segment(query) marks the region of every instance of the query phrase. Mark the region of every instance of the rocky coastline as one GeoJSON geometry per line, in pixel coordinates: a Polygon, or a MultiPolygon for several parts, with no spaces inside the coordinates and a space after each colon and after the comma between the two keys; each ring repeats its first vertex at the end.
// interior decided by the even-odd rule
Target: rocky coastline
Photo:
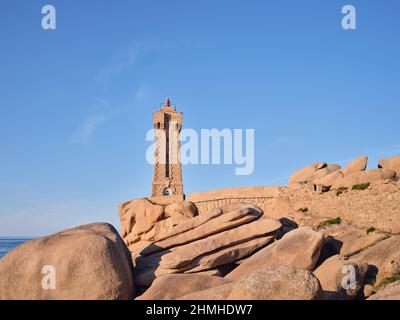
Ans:
{"type": "Polygon", "coordinates": [[[112,226],[106,223],[95,223],[65,230],[53,235],[28,241],[9,252],[0,261],[0,300],[75,300],[79,299],[100,300],[268,300],[375,300],[400,299],[400,156],[380,160],[376,169],[367,169],[368,157],[359,157],[343,168],[336,164],[315,163],[299,170],[290,177],[288,186],[227,189],[189,195],[184,201],[172,197],[132,199],[120,205],[121,234],[112,226]],[[50,277],[54,266],[54,280],[50,277]]]}

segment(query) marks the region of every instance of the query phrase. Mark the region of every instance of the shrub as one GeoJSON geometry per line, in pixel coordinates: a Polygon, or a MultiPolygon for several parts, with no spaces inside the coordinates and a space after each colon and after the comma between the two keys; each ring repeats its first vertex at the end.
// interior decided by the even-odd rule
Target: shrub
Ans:
{"type": "Polygon", "coordinates": [[[342,222],[340,217],[336,217],[336,218],[329,219],[325,221],[320,223],[317,227],[318,230],[332,225],[337,225],[342,223],[340,222],[342,222]]]}
{"type": "Polygon", "coordinates": [[[348,188],[344,187],[341,187],[337,190],[336,195],[336,196],[340,196],[342,194],[346,191],[348,191],[348,188]]]}
{"type": "Polygon", "coordinates": [[[306,207],[305,208],[301,208],[297,210],[299,212],[306,213],[310,210],[306,207]]]}
{"type": "Polygon", "coordinates": [[[361,184],[353,185],[352,190],[364,190],[368,188],[369,186],[370,188],[370,183],[364,183],[366,184],[361,184]]]}
{"type": "Polygon", "coordinates": [[[374,232],[376,229],[377,228],[371,227],[367,229],[367,234],[374,232]]]}

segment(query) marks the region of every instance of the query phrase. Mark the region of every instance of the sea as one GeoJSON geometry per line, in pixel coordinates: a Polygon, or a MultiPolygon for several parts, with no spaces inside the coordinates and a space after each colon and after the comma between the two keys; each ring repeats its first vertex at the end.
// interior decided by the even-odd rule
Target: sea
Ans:
{"type": "Polygon", "coordinates": [[[22,244],[27,241],[32,239],[33,238],[23,237],[0,237],[0,259],[11,250],[22,244]]]}

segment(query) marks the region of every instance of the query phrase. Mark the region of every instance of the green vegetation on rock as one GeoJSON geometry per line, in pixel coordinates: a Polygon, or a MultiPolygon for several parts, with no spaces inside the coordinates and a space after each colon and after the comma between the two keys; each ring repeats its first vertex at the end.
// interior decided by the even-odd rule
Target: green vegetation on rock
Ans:
{"type": "Polygon", "coordinates": [[[398,272],[384,279],[374,286],[374,289],[377,291],[385,286],[389,285],[390,284],[400,280],[400,272],[398,272]]]}
{"type": "Polygon", "coordinates": [[[364,183],[366,184],[361,184],[353,185],[352,190],[361,190],[361,191],[366,189],[370,187],[370,183],[364,183]]]}
{"type": "Polygon", "coordinates": [[[336,217],[336,218],[329,219],[320,223],[317,227],[317,231],[318,230],[328,227],[328,226],[341,224],[341,222],[342,222],[340,217],[336,217]]]}
{"type": "Polygon", "coordinates": [[[342,194],[346,191],[348,191],[348,188],[344,187],[341,187],[337,190],[336,195],[336,196],[340,196],[342,194]]]}

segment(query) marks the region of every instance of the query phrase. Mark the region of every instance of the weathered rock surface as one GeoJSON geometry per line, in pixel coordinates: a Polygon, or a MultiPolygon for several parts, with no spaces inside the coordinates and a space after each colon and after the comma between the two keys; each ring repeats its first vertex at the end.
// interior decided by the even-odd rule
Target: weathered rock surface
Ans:
{"type": "Polygon", "coordinates": [[[368,157],[363,156],[357,158],[353,160],[344,168],[339,168],[338,170],[330,172],[330,173],[322,177],[313,180],[314,184],[319,186],[328,187],[342,183],[344,178],[350,175],[350,174],[362,172],[366,170],[367,165],[368,161],[368,157]]]}
{"type": "Polygon", "coordinates": [[[379,285],[384,279],[389,277],[400,272],[400,236],[394,235],[387,239],[379,242],[371,247],[364,250],[351,258],[358,263],[366,262],[370,267],[367,276],[370,282],[379,285]]]}
{"type": "Polygon", "coordinates": [[[234,282],[233,281],[219,277],[196,274],[171,274],[162,276],[156,279],[148,290],[142,295],[135,299],[140,300],[173,300],[178,298],[195,292],[212,288],[227,284],[234,282]]]}
{"type": "Polygon", "coordinates": [[[159,205],[152,204],[149,200],[145,199],[137,199],[125,203],[121,205],[120,210],[120,217],[122,229],[122,237],[124,238],[130,234],[132,234],[131,241],[134,241],[134,239],[153,228],[156,222],[162,220],[164,214],[164,210],[163,206],[159,205]]]}
{"type": "Polygon", "coordinates": [[[165,268],[171,268],[175,269],[183,266],[203,254],[211,252],[220,248],[241,243],[278,230],[282,226],[279,221],[270,219],[261,219],[251,223],[245,224],[232,230],[225,231],[220,233],[188,244],[179,248],[175,251],[163,255],[161,259],[161,266],[165,268]]]}
{"type": "Polygon", "coordinates": [[[303,269],[313,270],[319,257],[324,241],[322,233],[315,231],[309,227],[304,227],[292,231],[283,236],[281,239],[254,254],[225,277],[228,279],[235,280],[240,280],[245,278],[264,267],[287,266],[303,269]]]}
{"type": "Polygon", "coordinates": [[[328,164],[324,162],[319,162],[305,167],[295,172],[289,179],[289,188],[296,189],[303,185],[308,184],[317,179],[321,179],[331,173],[336,171],[340,169],[340,166],[336,164],[328,164]]]}
{"type": "Polygon", "coordinates": [[[364,156],[360,156],[362,157],[359,157],[350,162],[346,167],[340,170],[343,174],[345,176],[351,173],[363,171],[365,171],[368,163],[368,157],[364,156]]]}
{"type": "Polygon", "coordinates": [[[393,179],[396,175],[396,172],[394,171],[383,169],[369,169],[371,170],[357,172],[353,172],[345,176],[341,179],[336,182],[331,188],[333,190],[338,190],[342,188],[352,188],[355,186],[383,180],[393,179]]]}
{"type": "Polygon", "coordinates": [[[319,283],[315,276],[310,272],[306,270],[297,269],[285,266],[278,267],[269,267],[260,269],[247,278],[239,281],[223,285],[206,290],[200,291],[181,297],[182,300],[312,300],[316,298],[320,292],[321,288],[319,283]]]}
{"type": "Polygon", "coordinates": [[[223,273],[222,273],[220,268],[213,268],[215,269],[201,270],[203,271],[194,272],[190,272],[190,270],[183,273],[186,274],[194,274],[203,275],[219,277],[223,277],[223,273]]]}
{"type": "Polygon", "coordinates": [[[165,218],[170,217],[176,222],[184,221],[188,218],[192,218],[198,215],[198,211],[197,208],[194,203],[186,201],[185,202],[181,201],[179,202],[173,202],[173,203],[166,206],[164,212],[165,210],[165,218]]]}
{"type": "MultiPolygon", "coordinates": [[[[335,191],[325,192],[321,194],[304,189],[298,190],[288,190],[280,196],[288,200],[292,208],[296,210],[300,208],[307,208],[309,214],[313,217],[325,217],[325,219],[340,217],[343,223],[349,223],[361,229],[367,230],[372,227],[385,232],[394,233],[400,233],[400,223],[395,223],[400,220],[400,189],[396,185],[396,181],[371,185],[371,187],[364,190],[351,190],[340,192],[335,191]]],[[[307,214],[300,213],[306,218],[307,214]]],[[[300,225],[299,220],[295,221],[300,225]]]]}
{"type": "Polygon", "coordinates": [[[0,260],[0,300],[6,299],[17,300],[24,299],[54,300],[97,299],[130,299],[134,297],[134,287],[132,271],[132,261],[128,250],[117,232],[110,224],[96,223],[63,231],[53,235],[29,241],[14,249],[0,260]],[[43,289],[42,282],[46,285],[55,285],[55,289],[43,289]],[[54,270],[55,274],[55,284],[50,280],[54,270]]]}
{"type": "Polygon", "coordinates": [[[200,239],[225,231],[257,219],[262,215],[261,211],[254,208],[244,208],[246,209],[235,210],[212,219],[194,229],[189,230],[172,237],[167,235],[165,240],[158,241],[144,249],[141,253],[143,255],[148,255],[152,253],[188,243],[200,239]]]}
{"type": "Polygon", "coordinates": [[[279,198],[274,198],[269,200],[265,202],[262,208],[264,215],[269,216],[267,217],[278,219],[283,218],[287,218],[294,210],[291,205],[290,200],[286,197],[277,197],[279,198]]]}
{"type": "MultiPolygon", "coordinates": [[[[223,277],[230,282],[193,292],[179,293],[179,298],[236,299],[263,299],[270,296],[268,287],[272,282],[268,281],[265,288],[258,280],[251,284],[247,281],[262,269],[284,267],[312,271],[320,278],[323,291],[318,295],[318,299],[359,299],[372,294],[384,284],[396,279],[400,271],[400,249],[399,244],[400,222],[400,183],[396,158],[381,161],[378,169],[366,170],[368,157],[358,157],[344,167],[323,162],[313,164],[294,173],[289,182],[289,187],[259,187],[231,188],[197,193],[189,195],[186,202],[181,198],[152,198],[129,202],[121,206],[120,210],[124,240],[129,246],[135,261],[134,275],[136,284],[143,290],[153,283],[152,290],[157,287],[159,281],[184,275],[223,277]],[[347,275],[341,272],[345,266],[356,269],[356,286],[343,288],[341,282],[347,275]]],[[[279,292],[276,296],[286,296],[279,292]]]]}
{"type": "MultiPolygon", "coordinates": [[[[164,238],[160,239],[161,240],[167,239],[185,232],[192,230],[221,215],[224,213],[236,210],[234,209],[230,211],[231,205],[227,211],[225,208],[217,208],[188,220],[181,222],[174,227],[164,238]]],[[[234,207],[238,210],[245,208],[242,205],[234,207]]]]}
{"type": "Polygon", "coordinates": [[[353,261],[344,259],[338,255],[335,255],[325,261],[313,272],[321,284],[322,290],[320,298],[326,300],[351,299],[356,298],[362,288],[364,278],[369,266],[365,263],[360,265],[353,261]]]}
{"type": "Polygon", "coordinates": [[[275,237],[273,236],[269,236],[265,237],[262,237],[242,243],[221,249],[212,253],[200,256],[193,260],[191,264],[195,266],[189,272],[196,272],[209,269],[215,267],[232,263],[242,259],[251,255],[257,250],[261,249],[269,244],[274,241],[275,237]]]}
{"type": "Polygon", "coordinates": [[[140,286],[148,286],[155,278],[166,274],[181,273],[193,273],[206,272],[210,275],[217,275],[222,273],[215,267],[223,266],[230,264],[250,255],[255,251],[267,245],[274,240],[274,236],[266,236],[226,247],[222,247],[209,253],[205,253],[200,255],[182,267],[177,269],[166,268],[161,265],[161,261],[162,257],[170,252],[174,252],[181,247],[172,248],[171,251],[161,252],[148,256],[141,256],[137,258],[135,273],[135,282],[140,286]]]}
{"type": "Polygon", "coordinates": [[[150,245],[155,241],[163,239],[168,235],[172,233],[175,226],[191,220],[198,214],[197,208],[195,204],[187,201],[183,201],[173,200],[171,204],[164,200],[159,203],[153,203],[159,198],[151,198],[152,201],[146,198],[128,201],[119,206],[119,213],[121,222],[122,236],[124,241],[127,245],[132,254],[134,260],[139,255],[142,250],[150,245]]]}
{"type": "Polygon", "coordinates": [[[378,293],[374,294],[367,299],[370,300],[400,300],[400,281],[396,281],[396,282],[390,284],[381,289],[378,293]]]}
{"type": "Polygon", "coordinates": [[[372,295],[376,293],[374,286],[370,284],[366,283],[365,282],[363,292],[365,300],[366,299],[372,295]]]}
{"type": "Polygon", "coordinates": [[[387,238],[387,234],[374,230],[360,229],[356,227],[346,224],[342,224],[340,225],[334,225],[328,228],[323,231],[326,240],[325,242],[324,249],[335,254],[339,254],[342,256],[351,256],[387,238]]]}
{"type": "MultiPolygon", "coordinates": [[[[153,242],[157,239],[161,239],[168,235],[173,229],[176,224],[179,220],[175,220],[175,218],[168,218],[170,219],[165,219],[154,223],[154,225],[150,230],[145,233],[141,234],[141,236],[137,238],[137,235],[133,233],[129,234],[127,238],[131,246],[136,243],[140,238],[140,242],[149,241],[153,242]]],[[[187,219],[186,217],[182,216],[181,215],[181,219],[187,219]]]]}
{"type": "Polygon", "coordinates": [[[395,171],[400,178],[400,156],[396,156],[394,157],[385,159],[381,159],[379,162],[379,167],[388,170],[395,171]]]}
{"type": "Polygon", "coordinates": [[[343,180],[344,176],[343,172],[340,170],[336,171],[335,171],[329,174],[324,177],[314,180],[313,183],[318,186],[329,187],[338,183],[343,180]]]}
{"type": "Polygon", "coordinates": [[[185,273],[195,273],[231,264],[250,255],[275,240],[275,236],[282,225],[277,219],[262,218],[262,210],[255,205],[235,203],[225,206],[180,222],[173,226],[169,233],[163,235],[161,240],[153,242],[145,247],[135,259],[135,283],[141,287],[148,287],[155,278],[168,274],[185,273]]]}

